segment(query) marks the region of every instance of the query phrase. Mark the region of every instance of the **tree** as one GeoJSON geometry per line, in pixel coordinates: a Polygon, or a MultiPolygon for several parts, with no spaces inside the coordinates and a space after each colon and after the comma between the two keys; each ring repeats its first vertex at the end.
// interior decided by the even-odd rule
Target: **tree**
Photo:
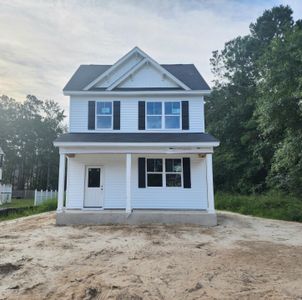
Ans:
{"type": "MultiPolygon", "coordinates": [[[[271,111],[267,109],[270,105],[270,87],[273,82],[266,77],[274,71],[269,63],[275,61],[274,65],[277,69],[277,61],[282,58],[275,56],[273,60],[269,54],[276,55],[271,50],[277,40],[284,42],[290,32],[298,30],[300,21],[294,22],[292,16],[292,10],[287,6],[282,5],[265,11],[250,27],[250,34],[243,37],[238,37],[227,43],[222,51],[215,51],[211,60],[212,67],[215,77],[215,85],[211,96],[206,99],[207,129],[221,140],[221,146],[217,149],[214,161],[214,170],[216,186],[218,189],[244,193],[265,191],[268,183],[270,187],[277,187],[269,178],[278,178],[271,175],[279,170],[273,162],[283,153],[277,142],[272,140],[265,132],[268,122],[272,126],[277,124],[282,127],[281,131],[273,131],[277,137],[285,132],[284,120],[280,118],[274,120],[269,118],[271,111]],[[262,98],[266,97],[266,101],[262,98]]],[[[283,113],[285,118],[290,118],[290,109],[283,113]]],[[[291,51],[289,44],[287,49],[280,49],[280,55],[285,51],[291,51]]],[[[282,85],[280,80],[274,88],[276,89],[278,85],[282,85]]],[[[289,62],[285,57],[284,66],[289,62]]],[[[297,120],[292,123],[300,124],[297,120]]],[[[288,72],[286,76],[293,75],[288,72]]],[[[298,88],[297,83],[292,83],[298,88]]],[[[292,91],[287,93],[291,95],[292,91]]]]}
{"type": "Polygon", "coordinates": [[[1,128],[0,137],[0,143],[5,153],[4,176],[5,181],[13,183],[15,189],[34,188],[44,188],[56,187],[57,183],[58,167],[58,151],[52,144],[54,139],[66,129],[63,124],[64,116],[64,112],[60,108],[58,104],[53,101],[42,101],[31,95],[28,95],[24,103],[20,103],[11,98],[4,96],[0,96],[0,124],[1,128]]]}
{"type": "Polygon", "coordinates": [[[258,87],[260,97],[257,103],[257,108],[256,112],[260,129],[264,138],[271,146],[274,150],[271,166],[269,172],[268,181],[271,187],[275,187],[280,188],[288,192],[293,192],[300,195],[302,191],[302,26],[298,23],[289,30],[282,36],[275,37],[260,60],[260,69],[263,79],[258,87]]]}

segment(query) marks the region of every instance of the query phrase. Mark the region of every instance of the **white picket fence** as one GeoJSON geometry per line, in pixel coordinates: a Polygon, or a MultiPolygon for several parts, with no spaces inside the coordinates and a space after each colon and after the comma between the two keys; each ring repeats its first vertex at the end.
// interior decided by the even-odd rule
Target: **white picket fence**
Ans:
{"type": "Polygon", "coordinates": [[[0,184],[0,205],[6,203],[10,203],[12,198],[12,185],[8,184],[0,184]]]}
{"type": "Polygon", "coordinates": [[[52,191],[53,190],[48,191],[47,189],[46,191],[40,190],[42,191],[35,190],[34,205],[39,205],[46,201],[46,200],[53,199],[57,199],[57,192],[56,190],[52,191]]]}

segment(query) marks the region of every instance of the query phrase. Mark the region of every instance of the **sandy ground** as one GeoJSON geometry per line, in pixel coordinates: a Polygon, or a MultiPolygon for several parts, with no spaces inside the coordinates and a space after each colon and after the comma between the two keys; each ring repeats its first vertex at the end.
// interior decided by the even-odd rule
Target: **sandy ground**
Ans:
{"type": "Polygon", "coordinates": [[[227,213],[219,213],[219,226],[212,228],[203,228],[196,226],[166,226],[162,225],[148,226],[90,226],[56,227],[54,223],[54,212],[0,223],[0,299],[112,299],[125,300],[158,299],[302,299],[302,224],[268,220],[227,213]]]}

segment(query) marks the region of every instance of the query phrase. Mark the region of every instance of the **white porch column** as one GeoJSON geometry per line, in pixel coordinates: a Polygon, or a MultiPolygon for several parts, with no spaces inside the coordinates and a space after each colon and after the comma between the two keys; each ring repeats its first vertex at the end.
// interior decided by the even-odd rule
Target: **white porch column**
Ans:
{"type": "Polygon", "coordinates": [[[126,156],[126,192],[126,211],[127,213],[131,213],[131,159],[131,154],[127,153],[126,156]]]}
{"type": "Polygon", "coordinates": [[[57,211],[61,211],[63,210],[64,202],[64,191],[65,173],[65,154],[60,154],[59,168],[59,172],[58,191],[58,200],[57,211]]]}
{"type": "Polygon", "coordinates": [[[207,189],[208,207],[208,212],[211,213],[215,213],[214,198],[213,176],[212,161],[212,154],[206,154],[206,171],[207,185],[207,189]]]}

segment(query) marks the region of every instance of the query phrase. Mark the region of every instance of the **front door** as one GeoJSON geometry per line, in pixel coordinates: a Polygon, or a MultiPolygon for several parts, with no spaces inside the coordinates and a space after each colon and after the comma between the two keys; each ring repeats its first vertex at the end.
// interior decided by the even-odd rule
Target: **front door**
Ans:
{"type": "Polygon", "coordinates": [[[100,167],[96,167],[88,166],[86,167],[85,186],[85,192],[84,207],[87,208],[91,207],[92,208],[101,208],[103,205],[103,199],[104,195],[103,186],[103,175],[102,168],[100,167]]]}

